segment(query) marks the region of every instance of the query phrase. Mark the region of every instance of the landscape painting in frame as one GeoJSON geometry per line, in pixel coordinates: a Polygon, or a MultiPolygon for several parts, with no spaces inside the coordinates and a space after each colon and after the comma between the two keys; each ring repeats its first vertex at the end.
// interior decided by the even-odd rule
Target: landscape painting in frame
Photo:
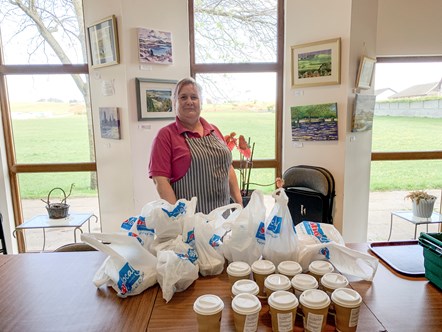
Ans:
{"type": "Polygon", "coordinates": [[[376,95],[370,95],[356,94],[354,106],[353,116],[352,123],[352,132],[360,132],[365,131],[372,130],[373,122],[374,111],[376,99],[376,95]]]}
{"type": "Polygon", "coordinates": [[[177,82],[176,80],[150,79],[136,78],[137,105],[138,111],[138,120],[146,120],[157,119],[174,118],[176,112],[173,112],[172,101],[172,92],[177,82]]]}
{"type": "Polygon", "coordinates": [[[292,75],[292,88],[327,85],[340,84],[340,38],[336,38],[334,39],[292,46],[291,49],[292,75]]]}
{"type": "Polygon", "coordinates": [[[120,119],[118,109],[115,107],[100,107],[99,109],[100,127],[101,137],[108,139],[117,139],[117,140],[121,138],[120,129],[120,119]]]}
{"type": "Polygon", "coordinates": [[[292,141],[331,141],[338,140],[338,122],[337,103],[326,103],[328,104],[323,104],[299,106],[295,106],[291,107],[291,117],[292,141]]]}
{"type": "Polygon", "coordinates": [[[173,64],[172,49],[172,37],[170,32],[167,32],[150,29],[143,28],[139,28],[138,31],[139,59],[139,63],[164,64],[173,64]]]}

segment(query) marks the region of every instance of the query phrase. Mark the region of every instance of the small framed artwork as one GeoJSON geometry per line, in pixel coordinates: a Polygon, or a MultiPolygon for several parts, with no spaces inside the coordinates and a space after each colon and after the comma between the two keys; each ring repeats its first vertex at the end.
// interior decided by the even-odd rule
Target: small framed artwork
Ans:
{"type": "Polygon", "coordinates": [[[165,64],[173,64],[172,49],[172,37],[170,32],[167,32],[150,29],[143,28],[138,28],[138,33],[139,62],[142,63],[165,64]]]}
{"type": "Polygon", "coordinates": [[[172,92],[177,82],[176,80],[150,79],[136,78],[137,107],[138,111],[138,120],[164,119],[169,118],[173,118],[175,115],[172,106],[172,92]]]}
{"type": "Polygon", "coordinates": [[[117,30],[116,17],[113,15],[102,20],[87,28],[87,31],[89,39],[89,44],[91,56],[91,67],[94,68],[112,65],[119,63],[119,51],[117,30]]]}
{"type": "Polygon", "coordinates": [[[340,74],[341,38],[333,39],[310,43],[292,46],[291,49],[291,67],[292,65],[291,78],[292,88],[340,84],[341,75],[340,74]]]}
{"type": "Polygon", "coordinates": [[[356,94],[355,98],[353,114],[352,123],[352,132],[360,132],[367,131],[372,129],[374,112],[376,99],[376,96],[374,95],[356,94]]]}
{"type": "Polygon", "coordinates": [[[99,107],[100,128],[101,138],[111,139],[115,139],[117,140],[121,138],[120,127],[120,121],[119,112],[118,108],[114,107],[99,107]]]}
{"type": "Polygon", "coordinates": [[[358,73],[356,81],[356,88],[364,89],[368,89],[371,87],[372,81],[376,60],[376,59],[371,58],[364,56],[362,56],[360,62],[358,73]]]}
{"type": "Polygon", "coordinates": [[[291,125],[292,141],[334,141],[338,140],[338,114],[337,103],[329,103],[325,104],[306,105],[298,106],[294,106],[290,108],[291,114],[291,125]]]}

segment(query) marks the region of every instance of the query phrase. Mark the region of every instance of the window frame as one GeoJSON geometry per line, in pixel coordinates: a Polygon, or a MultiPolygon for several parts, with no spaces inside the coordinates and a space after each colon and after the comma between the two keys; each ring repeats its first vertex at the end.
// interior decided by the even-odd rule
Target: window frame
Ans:
{"type": "MultiPolygon", "coordinates": [[[[275,159],[255,159],[253,162],[253,168],[271,168],[275,169],[277,178],[282,176],[282,151],[283,111],[283,85],[284,63],[284,0],[277,0],[277,14],[278,18],[277,23],[277,58],[276,62],[254,63],[228,63],[206,64],[199,64],[195,63],[195,41],[194,30],[195,26],[194,19],[194,0],[188,0],[189,24],[190,52],[190,72],[192,77],[195,78],[197,74],[228,73],[248,73],[271,72],[276,73],[276,91],[275,110],[276,114],[275,125],[275,159]]],[[[234,159],[233,164],[235,168],[239,168],[239,161],[234,159]]]]}
{"type": "MultiPolygon", "coordinates": [[[[12,126],[12,120],[10,106],[8,97],[8,90],[6,82],[6,76],[9,75],[68,74],[82,74],[89,75],[88,64],[78,64],[72,65],[68,64],[56,65],[7,65],[3,63],[2,48],[3,47],[0,43],[0,95],[5,96],[0,102],[0,107],[4,134],[5,148],[12,199],[12,204],[14,215],[14,223],[16,227],[24,222],[20,193],[18,175],[21,173],[37,173],[60,172],[97,172],[96,162],[66,163],[39,163],[33,164],[17,163],[16,159],[12,126]]],[[[19,231],[17,237],[18,251],[21,253],[26,251],[24,237],[19,231]]]]}

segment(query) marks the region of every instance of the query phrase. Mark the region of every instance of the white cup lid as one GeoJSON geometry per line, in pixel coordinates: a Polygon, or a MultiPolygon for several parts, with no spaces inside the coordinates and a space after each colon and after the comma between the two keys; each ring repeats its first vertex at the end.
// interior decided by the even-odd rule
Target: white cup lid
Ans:
{"type": "Polygon", "coordinates": [[[251,268],[254,273],[263,274],[270,274],[274,273],[275,269],[276,269],[274,263],[268,260],[257,260],[259,261],[255,261],[252,265],[251,268]]]}
{"type": "Polygon", "coordinates": [[[249,315],[257,313],[260,311],[262,306],[260,301],[257,296],[250,294],[244,293],[243,293],[236,295],[233,299],[231,305],[232,305],[232,309],[237,313],[243,315],[249,315]]]}
{"type": "Polygon", "coordinates": [[[332,301],[337,304],[344,307],[348,307],[350,308],[358,305],[362,302],[362,298],[358,292],[352,289],[348,288],[339,288],[335,290],[334,290],[331,296],[332,301]]]}
{"type": "Polygon", "coordinates": [[[241,293],[247,293],[251,294],[256,295],[259,293],[259,287],[256,282],[252,280],[243,279],[235,282],[232,287],[232,294],[235,296],[241,293]]]}
{"type": "Polygon", "coordinates": [[[291,281],[292,287],[298,290],[303,291],[309,289],[314,289],[318,288],[318,282],[314,276],[307,274],[298,274],[293,277],[291,281]]]}
{"type": "Polygon", "coordinates": [[[194,305],[193,307],[195,312],[202,315],[210,315],[215,314],[223,310],[224,306],[224,304],[220,297],[219,297],[215,295],[207,294],[199,297],[195,300],[194,305]]]}
{"type": "Polygon", "coordinates": [[[308,289],[310,290],[305,290],[301,295],[299,300],[302,305],[308,307],[312,309],[321,309],[326,307],[330,305],[330,299],[326,292],[316,289],[308,289]]]}
{"type": "Polygon", "coordinates": [[[293,276],[297,274],[302,273],[302,268],[300,264],[298,262],[294,261],[283,261],[278,265],[277,269],[279,274],[280,273],[286,275],[293,276]]]}
{"type": "Polygon", "coordinates": [[[249,264],[245,262],[237,261],[238,262],[233,262],[228,265],[227,269],[227,273],[232,276],[243,276],[251,273],[251,268],[249,264]]]}
{"type": "Polygon", "coordinates": [[[326,287],[332,289],[342,288],[347,286],[349,282],[348,283],[348,279],[344,276],[338,273],[327,273],[321,277],[321,284],[326,287]]]}
{"type": "Polygon", "coordinates": [[[316,274],[321,275],[325,275],[323,274],[329,273],[334,271],[334,268],[332,264],[326,261],[322,261],[318,260],[319,261],[314,261],[310,263],[309,267],[309,271],[316,274]]]}
{"type": "Polygon", "coordinates": [[[295,295],[292,293],[287,291],[281,290],[283,291],[276,291],[271,294],[268,299],[268,304],[274,308],[278,310],[289,310],[293,309],[298,306],[299,302],[295,295]]]}
{"type": "Polygon", "coordinates": [[[286,276],[281,274],[272,274],[268,276],[267,276],[264,282],[264,286],[269,289],[273,291],[280,290],[286,290],[290,289],[291,285],[290,279],[286,276]]]}

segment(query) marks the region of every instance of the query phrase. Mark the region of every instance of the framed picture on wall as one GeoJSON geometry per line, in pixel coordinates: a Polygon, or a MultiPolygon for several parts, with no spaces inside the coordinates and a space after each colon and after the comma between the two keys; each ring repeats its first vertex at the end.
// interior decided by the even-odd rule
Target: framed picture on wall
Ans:
{"type": "Polygon", "coordinates": [[[112,65],[119,63],[119,50],[117,30],[116,17],[112,15],[88,27],[87,30],[89,41],[89,45],[91,56],[91,67],[94,68],[112,65]]]}
{"type": "Polygon", "coordinates": [[[166,64],[173,64],[172,47],[172,34],[168,32],[151,29],[139,28],[138,31],[139,63],[166,64]]]}
{"type": "Polygon", "coordinates": [[[163,119],[176,117],[172,107],[172,92],[177,82],[176,80],[150,79],[136,78],[137,107],[138,111],[138,120],[143,121],[141,120],[163,119]]]}
{"type": "Polygon", "coordinates": [[[292,46],[291,49],[291,78],[292,88],[340,84],[340,50],[341,38],[327,40],[292,46]]]}
{"type": "Polygon", "coordinates": [[[100,128],[101,138],[111,139],[115,139],[117,140],[121,138],[120,125],[120,120],[118,108],[114,107],[99,107],[100,128]]]}
{"type": "Polygon", "coordinates": [[[360,62],[358,73],[356,81],[356,88],[364,89],[368,89],[371,87],[372,81],[376,60],[376,59],[371,58],[364,56],[362,56],[360,62]]]}

